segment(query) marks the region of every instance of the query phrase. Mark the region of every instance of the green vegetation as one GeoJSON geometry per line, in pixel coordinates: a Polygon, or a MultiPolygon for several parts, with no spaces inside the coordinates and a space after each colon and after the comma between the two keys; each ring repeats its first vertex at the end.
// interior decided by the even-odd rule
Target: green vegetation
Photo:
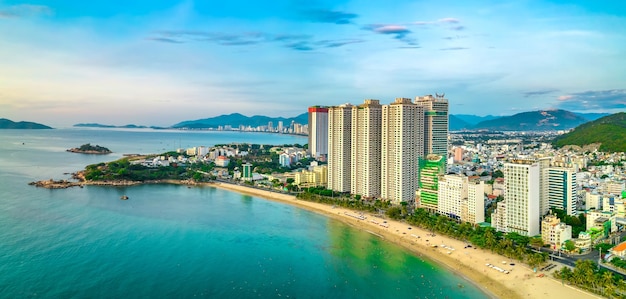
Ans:
{"type": "Polygon", "coordinates": [[[92,152],[107,153],[111,153],[111,152],[108,148],[97,145],[92,145],[89,143],[85,144],[84,144],[77,148],[76,149],[77,151],[84,152],[92,152]]]}
{"type": "Polygon", "coordinates": [[[572,226],[572,236],[577,237],[580,232],[586,231],[586,218],[584,214],[581,214],[577,216],[573,216],[567,215],[564,210],[556,209],[551,209],[552,213],[556,215],[560,220],[568,225],[572,226]]]}
{"type": "Polygon", "coordinates": [[[322,187],[313,187],[302,189],[302,193],[297,194],[296,198],[303,200],[327,204],[337,206],[363,211],[374,212],[381,210],[390,208],[391,206],[389,202],[377,200],[371,201],[364,200],[341,193],[332,191],[322,187]]]}
{"type": "Polygon", "coordinates": [[[615,266],[624,269],[626,269],[626,261],[618,257],[615,257],[611,259],[610,263],[615,266]]]}
{"type": "Polygon", "coordinates": [[[198,163],[194,163],[184,167],[173,163],[169,166],[149,167],[138,164],[131,164],[128,158],[124,158],[113,162],[88,165],[85,169],[84,175],[86,180],[98,181],[109,180],[109,181],[116,180],[145,181],[170,179],[172,180],[193,179],[196,181],[203,181],[207,177],[198,171],[209,172],[213,169],[214,164],[198,163]]]}
{"type": "Polygon", "coordinates": [[[564,267],[554,273],[554,277],[564,282],[567,282],[585,290],[611,298],[625,298],[624,293],[626,290],[626,285],[621,277],[605,269],[599,268],[597,264],[590,260],[577,260],[573,270],[568,267],[564,267]]]}
{"type": "Polygon", "coordinates": [[[606,152],[626,152],[626,112],[621,112],[615,114],[603,117],[594,121],[583,124],[577,127],[572,131],[556,138],[553,142],[554,146],[559,147],[567,145],[576,145],[581,146],[596,143],[601,143],[600,150],[606,152]]]}

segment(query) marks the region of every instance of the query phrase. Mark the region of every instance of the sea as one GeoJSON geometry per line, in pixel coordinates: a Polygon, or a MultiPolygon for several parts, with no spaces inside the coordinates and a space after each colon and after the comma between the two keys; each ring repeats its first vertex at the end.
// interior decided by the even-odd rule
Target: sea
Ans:
{"type": "Polygon", "coordinates": [[[307,143],[306,137],[280,134],[209,131],[191,131],[136,129],[88,129],[68,128],[49,130],[0,130],[0,298],[349,298],[490,298],[484,292],[450,270],[378,237],[327,217],[282,203],[210,187],[190,187],[175,185],[143,185],[128,187],[90,186],[51,190],[29,186],[28,182],[46,179],[64,179],[89,164],[116,160],[124,154],[159,153],[186,147],[232,143],[284,144],[307,143]],[[108,155],[88,155],[65,152],[86,143],[104,146],[115,152],[108,155]],[[120,200],[121,195],[127,195],[129,200],[120,200]]]}

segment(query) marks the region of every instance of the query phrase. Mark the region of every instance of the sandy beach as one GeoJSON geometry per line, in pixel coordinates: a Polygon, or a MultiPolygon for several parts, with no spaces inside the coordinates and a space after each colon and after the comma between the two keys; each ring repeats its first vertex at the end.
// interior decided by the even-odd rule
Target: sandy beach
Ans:
{"type": "Polygon", "coordinates": [[[334,218],[359,229],[378,235],[388,241],[404,247],[418,255],[425,257],[447,267],[457,274],[466,278],[489,294],[499,298],[602,298],[602,297],[577,289],[554,279],[551,272],[561,267],[557,267],[548,273],[544,272],[534,273],[528,266],[479,248],[466,248],[466,243],[437,234],[434,238],[429,232],[415,227],[411,227],[405,223],[381,218],[364,212],[365,219],[361,220],[358,212],[350,210],[302,200],[297,200],[295,196],[252,188],[246,186],[222,183],[210,183],[205,185],[252,195],[293,205],[334,218]],[[506,274],[485,265],[490,264],[510,272],[506,274]],[[544,273],[544,277],[538,277],[539,273],[544,273]]]}

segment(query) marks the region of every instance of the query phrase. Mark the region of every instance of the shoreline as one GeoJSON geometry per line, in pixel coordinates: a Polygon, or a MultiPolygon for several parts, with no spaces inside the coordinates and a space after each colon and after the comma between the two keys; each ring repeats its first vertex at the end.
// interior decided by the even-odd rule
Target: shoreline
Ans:
{"type": "Polygon", "coordinates": [[[565,284],[554,279],[551,275],[558,267],[547,272],[539,271],[535,274],[527,265],[519,264],[516,260],[514,266],[509,265],[510,259],[473,246],[469,248],[465,247],[468,243],[442,235],[430,236],[431,232],[406,223],[381,217],[363,211],[364,218],[359,217],[359,211],[313,202],[298,199],[293,195],[222,182],[209,182],[199,183],[192,181],[166,180],[140,182],[132,181],[81,181],[82,185],[105,186],[130,186],[144,184],[171,184],[188,186],[209,187],[250,195],[287,204],[326,216],[378,237],[404,248],[420,258],[424,258],[442,267],[480,289],[484,294],[492,298],[535,298],[553,296],[560,298],[604,298],[565,284]],[[486,263],[509,270],[509,274],[502,273],[487,266],[486,263]],[[542,272],[546,277],[536,277],[542,272]]]}
{"type": "Polygon", "coordinates": [[[551,273],[557,268],[547,272],[539,272],[535,273],[527,266],[516,261],[514,266],[509,265],[509,259],[486,250],[474,247],[464,248],[467,243],[441,235],[433,237],[427,236],[430,232],[402,222],[381,218],[365,213],[366,219],[362,220],[355,217],[359,212],[339,207],[334,207],[323,204],[296,199],[295,196],[245,186],[219,182],[199,183],[195,186],[208,186],[258,197],[288,204],[330,217],[363,231],[367,232],[408,250],[417,256],[424,258],[441,266],[475,286],[488,296],[499,298],[536,298],[552,296],[559,298],[603,298],[571,286],[565,285],[551,277],[551,273]],[[510,274],[505,274],[488,267],[486,262],[510,270],[510,274]],[[387,221],[388,228],[381,226],[382,221],[387,221]],[[442,243],[454,250],[450,250],[441,247],[442,243]],[[536,277],[540,273],[544,273],[545,277],[536,277]],[[508,261],[504,266],[501,261],[508,261]],[[416,239],[413,235],[421,237],[416,239]]]}

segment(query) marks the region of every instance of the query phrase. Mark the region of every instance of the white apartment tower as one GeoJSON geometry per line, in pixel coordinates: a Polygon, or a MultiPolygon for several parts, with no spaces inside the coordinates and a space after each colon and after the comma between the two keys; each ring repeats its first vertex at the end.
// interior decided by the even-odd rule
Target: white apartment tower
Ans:
{"type": "Polygon", "coordinates": [[[424,115],[423,107],[413,103],[407,98],[398,98],[392,103],[382,107],[382,127],[381,186],[381,197],[396,203],[404,201],[411,202],[415,200],[415,193],[418,188],[419,157],[424,155],[423,122],[424,115]]]}
{"type": "Polygon", "coordinates": [[[577,202],[577,187],[576,174],[574,169],[568,168],[548,168],[547,170],[548,199],[549,207],[564,210],[569,215],[575,215],[577,208],[576,204],[577,202]]]}
{"type": "Polygon", "coordinates": [[[549,178],[548,170],[551,164],[551,157],[542,157],[544,158],[539,158],[534,161],[539,165],[540,171],[540,215],[543,216],[549,213],[550,209],[549,200],[549,187],[548,176],[549,178]]]}
{"type": "Polygon", "coordinates": [[[449,118],[448,114],[449,106],[448,100],[444,98],[444,95],[435,94],[437,96],[428,95],[416,98],[414,103],[424,108],[424,154],[426,155],[432,153],[443,156],[447,161],[448,153],[448,140],[449,118]]]}
{"type": "Polygon", "coordinates": [[[328,111],[328,188],[334,191],[341,192],[350,192],[351,174],[351,151],[352,147],[351,140],[352,104],[342,104],[344,105],[329,107],[328,111]]]}
{"type": "MultiPolygon", "coordinates": [[[[328,108],[319,106],[308,107],[308,122],[309,134],[308,138],[309,152],[312,157],[317,159],[317,158],[328,155],[328,108]]],[[[281,126],[279,121],[279,127],[281,126]]]]}
{"type": "Polygon", "coordinates": [[[469,222],[475,224],[484,222],[484,183],[478,179],[470,179],[466,176],[462,175],[442,175],[439,180],[438,199],[438,212],[449,217],[465,222],[469,222]]]}
{"type": "Polygon", "coordinates": [[[461,220],[462,216],[462,202],[468,199],[468,180],[467,176],[461,175],[441,175],[438,182],[439,183],[438,196],[438,213],[442,214],[454,219],[461,220]]]}
{"type": "Polygon", "coordinates": [[[478,179],[474,180],[468,180],[468,188],[467,207],[468,211],[467,218],[464,219],[464,221],[476,224],[481,223],[485,221],[485,189],[484,182],[478,179]]]}
{"type": "Polygon", "coordinates": [[[540,234],[540,224],[541,218],[540,209],[541,204],[540,200],[541,190],[541,168],[540,163],[534,160],[524,160],[518,159],[504,164],[504,177],[506,192],[503,199],[506,203],[507,225],[507,232],[515,232],[525,236],[534,236],[540,234]]]}
{"type": "Polygon", "coordinates": [[[363,104],[352,107],[351,136],[351,181],[350,185],[352,194],[358,194],[366,198],[372,198],[381,196],[381,171],[382,119],[382,107],[378,100],[367,99],[363,104]]]}

